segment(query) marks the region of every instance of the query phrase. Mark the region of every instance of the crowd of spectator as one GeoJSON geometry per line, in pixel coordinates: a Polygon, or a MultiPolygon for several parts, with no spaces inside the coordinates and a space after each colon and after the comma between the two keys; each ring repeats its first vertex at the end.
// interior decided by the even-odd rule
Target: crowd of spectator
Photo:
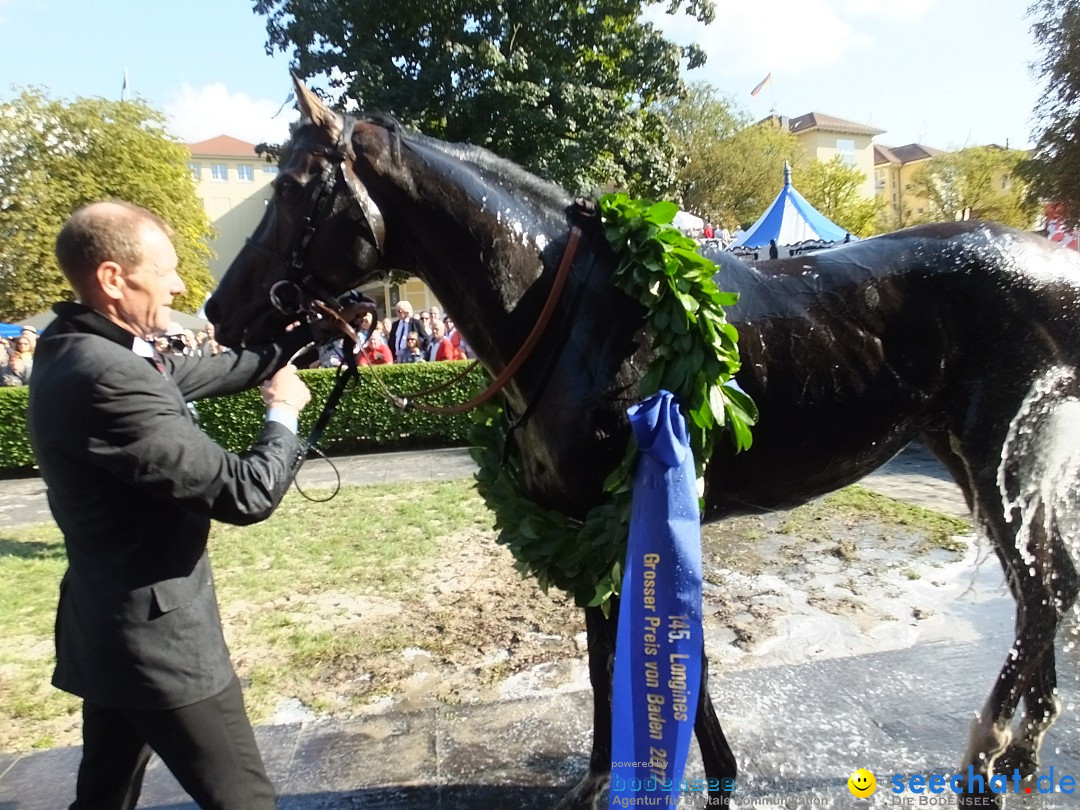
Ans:
{"type": "Polygon", "coordinates": [[[31,374],[33,365],[33,356],[38,337],[37,330],[30,326],[23,326],[19,335],[13,338],[6,338],[0,339],[0,386],[7,387],[21,386],[28,384],[31,374]]]}
{"type": "MultiPolygon", "coordinates": [[[[472,350],[457,330],[451,316],[443,314],[438,305],[415,313],[409,301],[400,299],[395,306],[396,319],[375,317],[368,308],[355,307],[346,302],[343,312],[357,333],[361,350],[357,357],[358,365],[376,365],[470,359],[474,357],[472,350]]],[[[335,367],[341,365],[344,351],[341,340],[321,348],[316,367],[335,367]]]]}
{"type": "MultiPolygon", "coordinates": [[[[377,319],[369,309],[354,308],[350,322],[359,337],[362,350],[357,357],[359,365],[375,365],[469,359],[474,357],[472,350],[457,330],[451,316],[443,314],[438,305],[414,314],[410,301],[402,300],[396,304],[397,319],[377,319]]],[[[37,340],[37,331],[28,325],[17,338],[0,340],[0,386],[26,385],[29,380],[33,361],[33,350],[37,340]]],[[[156,339],[155,347],[161,354],[195,355],[216,355],[229,350],[216,341],[213,323],[207,322],[201,330],[186,329],[174,322],[165,334],[156,339]]],[[[318,359],[311,364],[312,368],[340,366],[344,355],[343,341],[339,340],[319,348],[318,359]]]]}
{"type": "Polygon", "coordinates": [[[203,329],[195,330],[181,328],[179,324],[171,324],[167,333],[157,338],[155,342],[155,348],[162,354],[171,354],[195,356],[216,355],[228,350],[215,340],[214,325],[208,321],[203,329]]]}

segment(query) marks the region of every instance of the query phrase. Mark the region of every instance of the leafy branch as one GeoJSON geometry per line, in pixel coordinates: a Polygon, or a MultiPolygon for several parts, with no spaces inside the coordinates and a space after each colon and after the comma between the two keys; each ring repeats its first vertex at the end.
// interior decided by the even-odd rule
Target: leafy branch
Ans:
{"type": "MultiPolygon", "coordinates": [[[[670,225],[679,208],[673,203],[631,199],[625,193],[601,196],[599,208],[607,239],[618,259],[611,281],[645,308],[653,359],[638,388],[643,400],[662,390],[673,392],[686,416],[699,482],[713,451],[717,429],[726,429],[738,452],[750,447],[757,414],[755,403],[730,382],[739,367],[737,330],[727,320],[724,308],[737,302],[737,293],[721,292],[713,280],[717,266],[697,252],[697,244],[670,225]]],[[[490,407],[480,414],[472,432],[479,492],[496,515],[499,542],[507,546],[515,557],[515,567],[524,575],[534,576],[545,591],[551,584],[570,593],[581,606],[605,606],[619,591],[629,529],[632,473],[638,453],[631,436],[621,464],[604,481],[605,500],[580,521],[541,507],[526,496],[523,468],[514,446],[506,446],[506,424],[499,407],[490,407]]]]}

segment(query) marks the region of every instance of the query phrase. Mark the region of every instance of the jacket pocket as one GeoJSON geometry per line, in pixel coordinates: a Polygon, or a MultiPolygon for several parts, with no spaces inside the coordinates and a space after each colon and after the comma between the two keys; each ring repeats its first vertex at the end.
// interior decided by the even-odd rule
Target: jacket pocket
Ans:
{"type": "Polygon", "coordinates": [[[209,582],[209,577],[202,571],[196,571],[193,575],[163,580],[150,586],[154,604],[161,615],[193,603],[209,582]]]}

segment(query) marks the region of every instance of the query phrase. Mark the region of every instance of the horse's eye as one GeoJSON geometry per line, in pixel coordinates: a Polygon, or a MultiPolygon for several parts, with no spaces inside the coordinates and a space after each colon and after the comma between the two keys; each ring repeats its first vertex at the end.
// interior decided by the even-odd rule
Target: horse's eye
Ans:
{"type": "Polygon", "coordinates": [[[293,178],[286,176],[281,176],[277,182],[275,191],[279,200],[284,203],[291,203],[295,202],[300,198],[301,192],[301,187],[293,178]]]}

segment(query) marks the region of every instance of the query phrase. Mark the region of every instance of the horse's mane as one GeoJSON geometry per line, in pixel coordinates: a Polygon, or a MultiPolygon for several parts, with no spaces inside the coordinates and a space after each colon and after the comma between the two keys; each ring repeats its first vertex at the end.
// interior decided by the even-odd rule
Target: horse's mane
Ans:
{"type": "Polygon", "coordinates": [[[482,147],[468,144],[446,142],[420,133],[404,130],[399,122],[391,116],[383,113],[369,113],[362,116],[362,120],[382,126],[391,134],[391,146],[394,162],[400,162],[400,151],[402,144],[435,165],[442,164],[448,158],[473,168],[490,185],[492,180],[530,196],[543,200],[558,208],[565,207],[570,194],[557,185],[533,175],[514,162],[501,157],[482,147]]]}

